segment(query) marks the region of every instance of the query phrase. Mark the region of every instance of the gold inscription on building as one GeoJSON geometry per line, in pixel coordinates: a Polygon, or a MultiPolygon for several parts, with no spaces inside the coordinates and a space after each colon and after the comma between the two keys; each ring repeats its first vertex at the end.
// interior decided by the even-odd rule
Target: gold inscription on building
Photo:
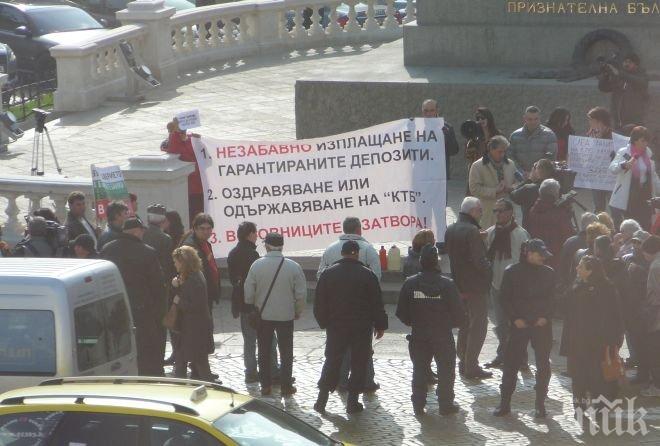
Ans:
{"type": "Polygon", "coordinates": [[[575,14],[584,15],[649,15],[651,14],[660,15],[660,2],[629,2],[624,6],[618,5],[612,2],[598,1],[586,1],[582,2],[566,1],[507,1],[506,7],[507,13],[520,14],[542,14],[571,15],[575,14]]]}

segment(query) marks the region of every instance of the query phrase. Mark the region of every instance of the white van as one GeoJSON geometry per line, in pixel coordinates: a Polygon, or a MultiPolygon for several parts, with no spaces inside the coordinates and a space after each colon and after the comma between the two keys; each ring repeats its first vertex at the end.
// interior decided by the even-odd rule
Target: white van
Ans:
{"type": "Polygon", "coordinates": [[[137,375],[137,357],[131,312],[123,281],[116,266],[111,262],[100,260],[57,259],[47,258],[0,258],[0,392],[36,384],[49,377],[87,375],[137,375]]]}

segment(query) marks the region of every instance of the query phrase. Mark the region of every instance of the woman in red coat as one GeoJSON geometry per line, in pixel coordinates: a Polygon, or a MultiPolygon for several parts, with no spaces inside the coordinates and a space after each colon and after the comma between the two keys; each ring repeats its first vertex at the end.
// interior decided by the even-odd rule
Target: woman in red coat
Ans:
{"type": "Polygon", "coordinates": [[[203,190],[199,168],[192,146],[191,137],[199,137],[199,135],[193,134],[188,135],[187,132],[180,130],[176,118],[167,124],[167,128],[169,133],[169,137],[166,145],[163,145],[161,149],[167,153],[178,154],[181,161],[191,162],[195,162],[195,171],[189,175],[188,180],[189,212],[190,223],[198,213],[204,212],[203,190]]]}

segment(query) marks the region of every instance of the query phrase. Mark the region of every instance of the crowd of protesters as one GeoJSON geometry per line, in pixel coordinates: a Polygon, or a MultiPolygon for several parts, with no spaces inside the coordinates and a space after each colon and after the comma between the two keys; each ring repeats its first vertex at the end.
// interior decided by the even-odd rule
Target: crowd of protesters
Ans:
{"type": "MultiPolygon", "coordinates": [[[[660,237],[651,233],[654,201],[659,183],[648,133],[629,101],[640,94],[643,74],[637,71],[640,62],[632,56],[624,62],[625,76],[612,66],[600,85],[613,93],[614,116],[601,106],[588,111],[589,137],[611,139],[613,130],[627,133],[631,142],[612,154],[609,171],[617,179],[613,192],[593,191],[593,212],[584,212],[574,228],[572,206],[564,200],[554,163],[568,160],[568,136],[574,133],[568,109],[554,109],[546,125],[541,125],[541,111],[536,105],[525,108],[522,127],[505,138],[497,128],[492,111],[480,106],[474,115],[480,131],[466,142],[465,154],[469,167],[466,193],[456,222],[448,227],[442,244],[428,228],[417,233],[403,268],[406,278],[400,292],[395,316],[412,329],[407,337],[413,369],[411,403],[417,417],[425,414],[427,386],[436,383],[440,414],[449,415],[460,410],[453,399],[456,361],[460,375],[469,380],[493,379],[492,368],[502,368],[500,403],[493,415],[509,415],[519,371],[529,369],[527,346],[531,343],[536,371],[535,417],[546,417],[545,401],[551,376],[550,357],[553,344],[553,319],[564,318],[559,354],[567,357],[567,374],[571,379],[577,419],[592,411],[600,417],[606,402],[616,398],[621,374],[619,351],[626,340],[630,354],[626,365],[638,369],[631,381],[642,386],[641,395],[660,398],[660,237]],[[490,311],[498,344],[495,357],[482,366],[479,361],[487,332],[490,311]],[[438,257],[447,253],[451,272],[443,275],[438,257]],[[517,223],[515,204],[520,206],[522,221],[517,223]],[[617,76],[626,78],[622,86],[614,81],[617,76]]],[[[199,169],[189,176],[189,232],[177,212],[157,203],[147,207],[147,226],[120,201],[107,205],[107,229],[103,232],[85,218],[86,196],[76,191],[68,197],[69,214],[62,227],[49,209],[37,209],[29,219],[26,238],[12,250],[0,244],[3,256],[101,258],[115,263],[124,279],[135,323],[139,374],[163,377],[165,364],[174,364],[174,376],[195,378],[211,381],[219,377],[211,372],[208,355],[214,352],[212,307],[220,300],[220,271],[209,242],[215,226],[211,216],[203,213],[199,169]],[[174,311],[176,322],[168,327],[174,352],[165,359],[166,331],[163,321],[174,311]]],[[[362,412],[359,394],[378,390],[373,364],[371,338],[380,339],[389,327],[380,285],[381,269],[378,252],[363,236],[360,219],[348,216],[343,223],[343,235],[325,250],[318,267],[313,316],[326,334],[325,361],[320,374],[315,410],[323,414],[332,391],[348,390],[347,413],[362,412]]],[[[246,383],[259,383],[264,396],[271,395],[276,384],[285,398],[297,392],[293,372],[294,322],[304,313],[308,287],[302,266],[282,254],[286,242],[281,234],[269,233],[264,237],[265,257],[257,253],[258,228],[253,222],[242,222],[237,229],[238,242],[227,258],[233,318],[240,318],[246,383]]],[[[193,162],[194,158],[190,136],[172,120],[163,150],[193,162]]],[[[460,151],[451,124],[443,127],[447,160],[460,151]]],[[[422,104],[423,117],[438,117],[438,102],[429,99],[422,104]]]]}

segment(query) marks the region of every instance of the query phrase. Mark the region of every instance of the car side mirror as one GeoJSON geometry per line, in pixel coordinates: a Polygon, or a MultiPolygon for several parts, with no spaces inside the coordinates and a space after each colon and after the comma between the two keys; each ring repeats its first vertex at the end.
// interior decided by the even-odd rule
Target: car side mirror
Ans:
{"type": "Polygon", "coordinates": [[[32,33],[31,32],[27,27],[28,26],[21,25],[23,26],[20,26],[15,29],[15,34],[29,38],[32,37],[32,33]]]}

